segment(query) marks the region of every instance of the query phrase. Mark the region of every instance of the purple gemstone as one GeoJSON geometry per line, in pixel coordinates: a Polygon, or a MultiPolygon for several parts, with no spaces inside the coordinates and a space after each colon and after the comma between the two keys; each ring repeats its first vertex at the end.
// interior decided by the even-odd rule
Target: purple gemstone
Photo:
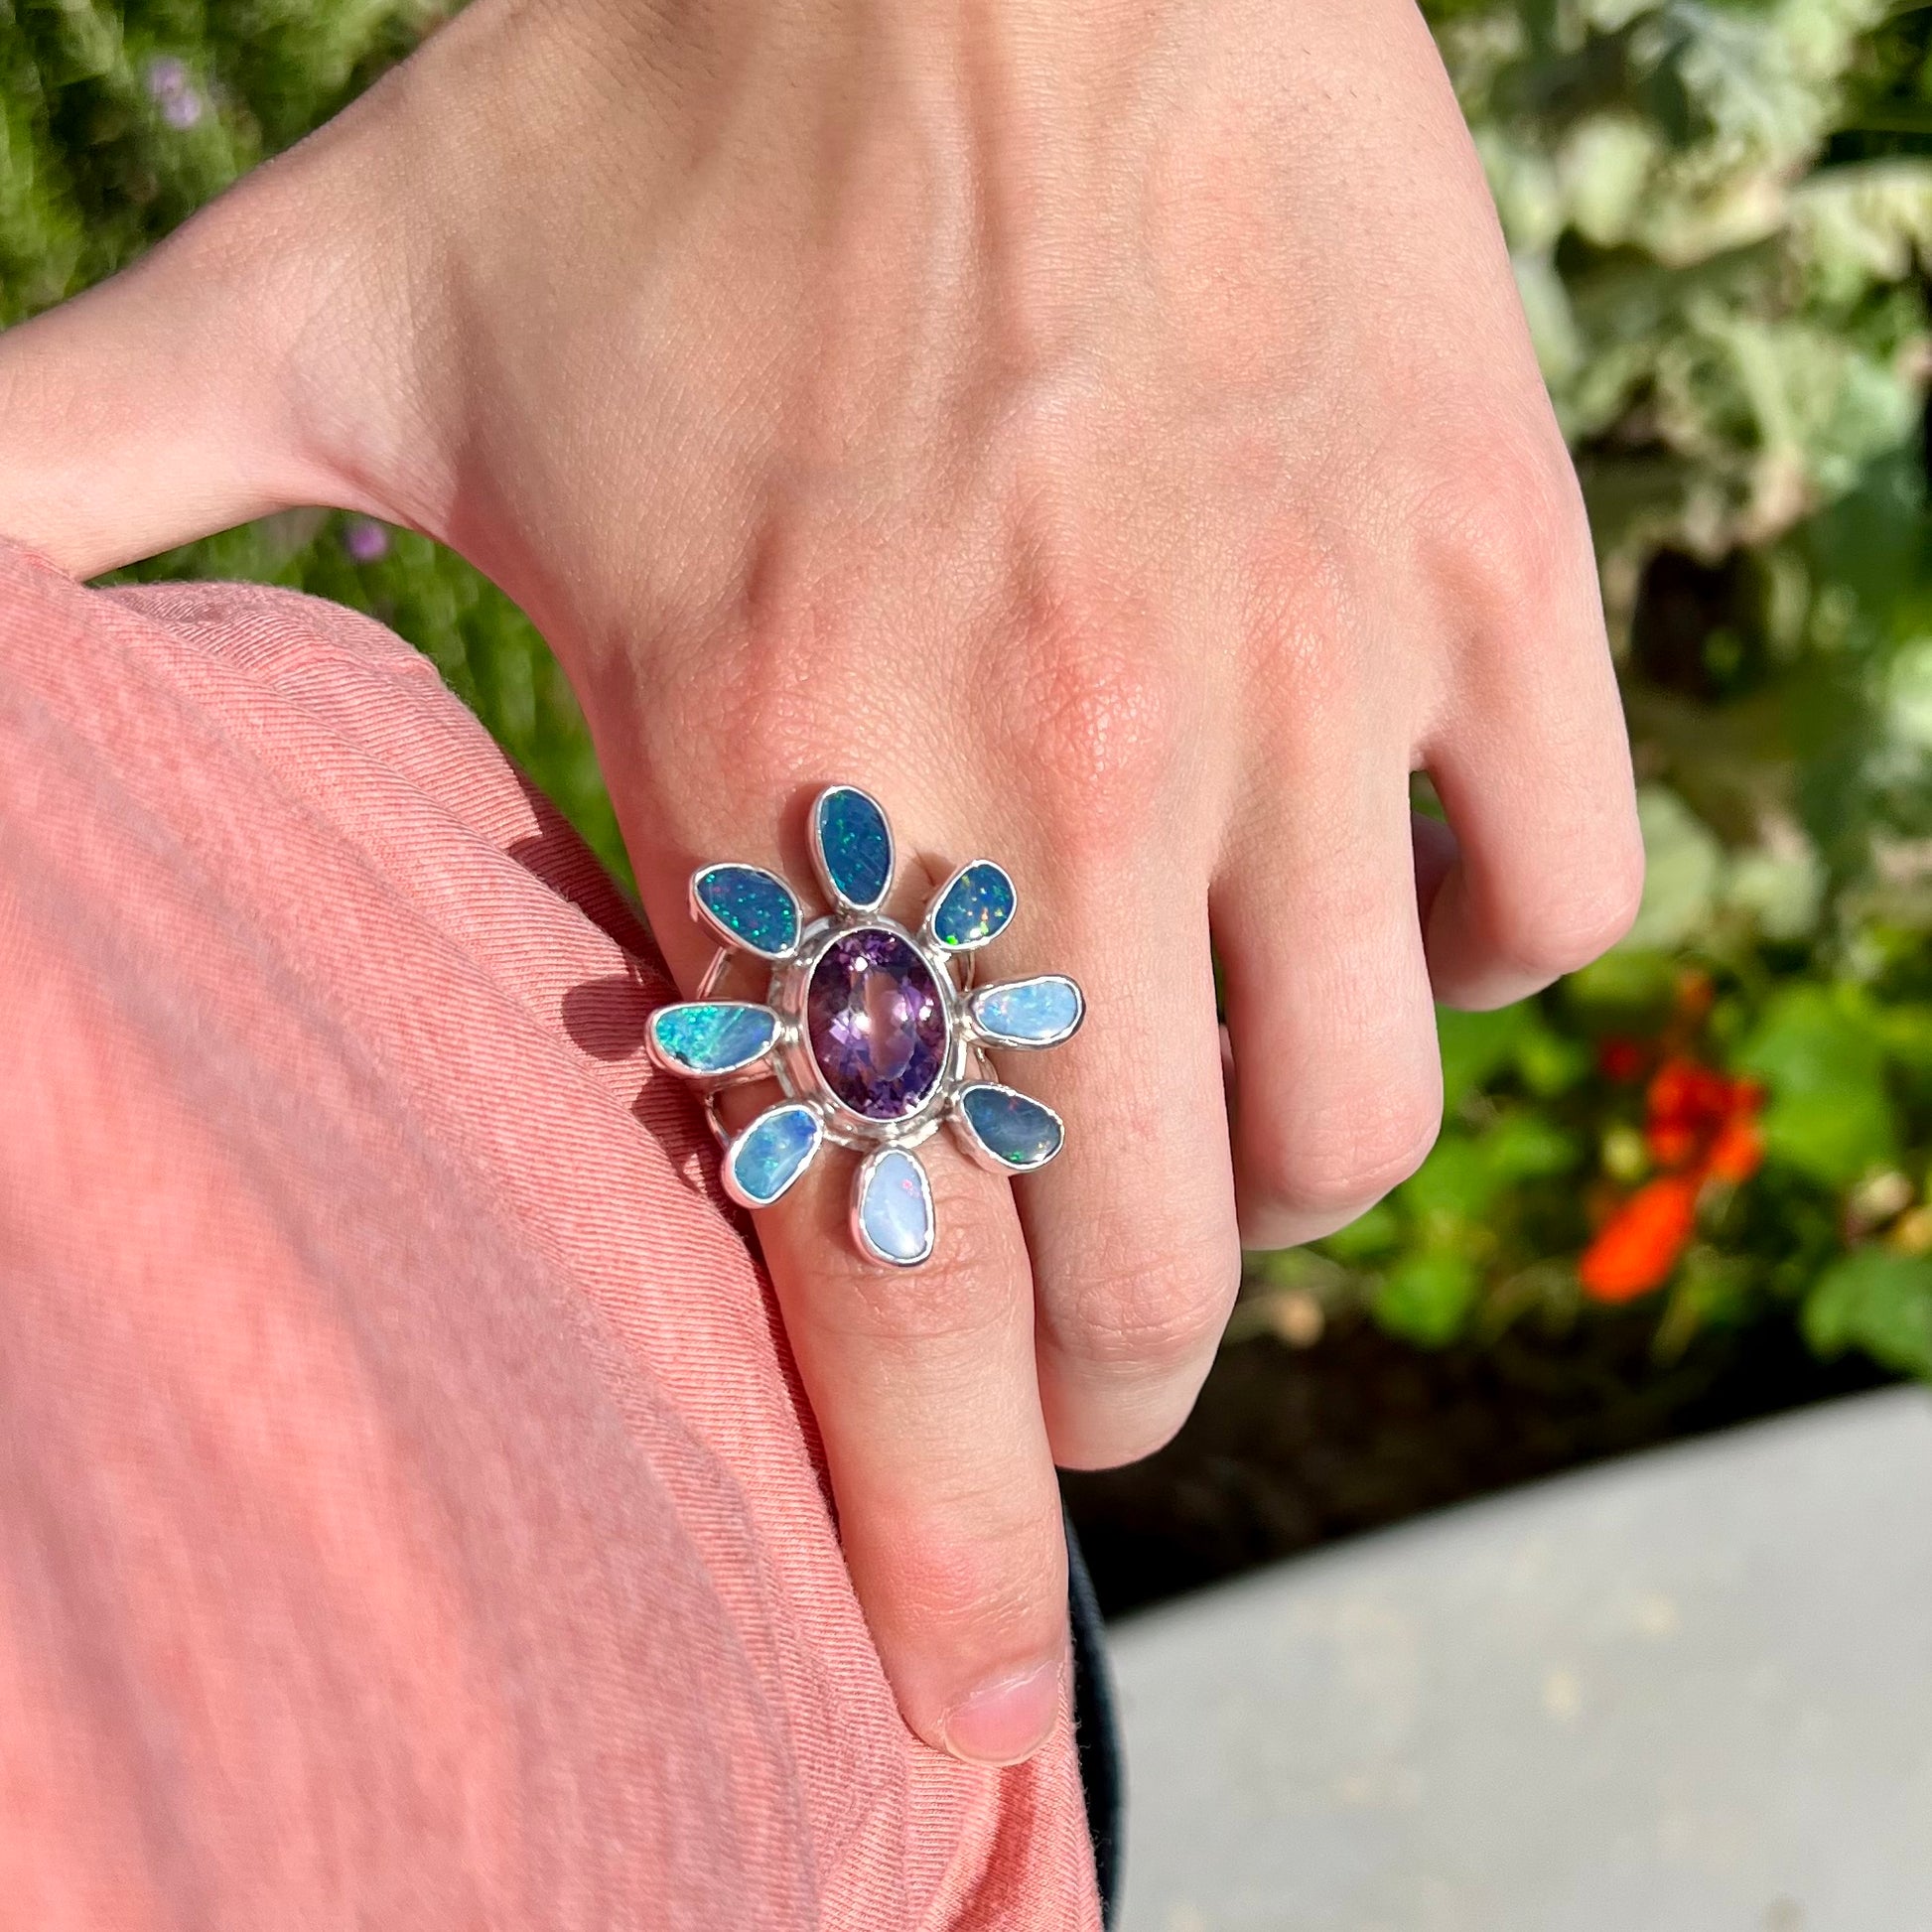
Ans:
{"type": "Polygon", "coordinates": [[[944,1062],[947,1027],[945,1011],[931,970],[913,947],[893,932],[866,927],[847,935],[828,948],[812,972],[806,1021],[812,1052],[833,1093],[851,1110],[873,1119],[897,1119],[914,1112],[935,1086],[944,1062]]]}

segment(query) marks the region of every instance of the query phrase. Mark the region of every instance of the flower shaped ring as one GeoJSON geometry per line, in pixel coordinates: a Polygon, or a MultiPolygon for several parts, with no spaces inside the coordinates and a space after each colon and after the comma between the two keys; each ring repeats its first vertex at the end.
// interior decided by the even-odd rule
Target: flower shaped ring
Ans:
{"type": "Polygon", "coordinates": [[[935,895],[916,934],[881,912],[895,878],[894,841],[884,810],[863,790],[839,784],[818,795],[809,818],[814,863],[834,909],[809,923],[791,889],[771,872],[742,863],[703,866],[690,881],[691,911],[722,943],[693,1001],[658,1009],[648,1026],[648,1052],[659,1068],[700,1085],[724,1151],[723,1182],[733,1199],[752,1209],[768,1206],[790,1189],[827,1142],[861,1153],[850,1213],[853,1237],[862,1254],[893,1267],[916,1267],[934,1252],[936,1224],[929,1178],[914,1149],[945,1124],[979,1166],[1009,1175],[1036,1171],[1060,1152],[1065,1130],[1053,1110],[994,1078],[987,1050],[1051,1046],[1072,1036],[1085,1015],[1080,988],[1062,974],[974,987],[975,955],[1011,923],[1018,902],[1012,881],[999,865],[979,859],[955,871],[935,895]],[[733,1136],[724,1131],[714,1103],[725,1086],[773,1078],[784,1096],[733,1136]],[[728,965],[739,954],[770,965],[769,987],[762,1005],[714,997],[728,965]]]}

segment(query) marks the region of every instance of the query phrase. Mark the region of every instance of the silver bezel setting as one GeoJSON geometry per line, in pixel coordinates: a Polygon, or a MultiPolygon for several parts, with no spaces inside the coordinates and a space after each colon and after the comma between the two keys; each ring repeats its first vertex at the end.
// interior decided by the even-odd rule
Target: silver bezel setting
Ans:
{"type": "Polygon", "coordinates": [[[914,1147],[930,1137],[942,1122],[952,1094],[965,1078],[965,1058],[980,1037],[965,1012],[965,990],[954,984],[946,951],[879,912],[854,909],[823,916],[807,927],[793,956],[773,971],[766,1001],[778,1018],[778,1028],[769,1056],[773,1075],[787,1097],[812,1105],[820,1112],[826,1137],[836,1145],[859,1151],[914,1147]],[[810,1046],[807,1012],[811,979],[825,953],[846,936],[876,929],[904,942],[930,971],[941,1004],[946,1033],[940,1067],[927,1094],[903,1116],[881,1119],[852,1110],[831,1087],[810,1046]]]}

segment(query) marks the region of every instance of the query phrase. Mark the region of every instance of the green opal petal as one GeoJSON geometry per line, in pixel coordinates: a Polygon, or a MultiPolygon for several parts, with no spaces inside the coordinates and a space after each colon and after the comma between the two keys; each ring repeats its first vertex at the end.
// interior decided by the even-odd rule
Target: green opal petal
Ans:
{"type": "Polygon", "coordinates": [[[671,1072],[703,1078],[718,1077],[754,1065],[768,1052],[776,1034],[777,1016],[764,1006],[732,1002],[696,1002],[657,1009],[649,1022],[649,1044],[653,1060],[671,1072]]]}
{"type": "Polygon", "coordinates": [[[771,959],[783,958],[795,947],[802,924],[797,900],[782,881],[763,869],[740,864],[721,864],[702,869],[693,878],[691,889],[693,909],[726,942],[771,959]]]}
{"type": "Polygon", "coordinates": [[[930,930],[941,945],[953,950],[971,950],[996,937],[1012,919],[1018,901],[1011,880],[1000,866],[982,859],[960,870],[944,889],[930,915],[930,930]]]}

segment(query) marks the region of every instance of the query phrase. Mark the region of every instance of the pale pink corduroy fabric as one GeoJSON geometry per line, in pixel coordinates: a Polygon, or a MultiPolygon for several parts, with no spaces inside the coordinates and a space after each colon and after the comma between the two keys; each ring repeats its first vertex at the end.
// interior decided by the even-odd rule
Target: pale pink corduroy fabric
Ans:
{"type": "Polygon", "coordinates": [[[87,593],[17,549],[0,551],[0,1925],[43,1931],[297,1932],[297,1928],[1085,1928],[1098,1923],[1072,1750],[1065,1730],[1028,1767],[978,1773],[923,1748],[901,1726],[844,1573],[809,1431],[767,1296],[688,1097],[646,1071],[643,1017],[670,990],[642,932],[557,815],[530,794],[422,658],[373,622],[289,593],[225,586],[87,593]]]}

